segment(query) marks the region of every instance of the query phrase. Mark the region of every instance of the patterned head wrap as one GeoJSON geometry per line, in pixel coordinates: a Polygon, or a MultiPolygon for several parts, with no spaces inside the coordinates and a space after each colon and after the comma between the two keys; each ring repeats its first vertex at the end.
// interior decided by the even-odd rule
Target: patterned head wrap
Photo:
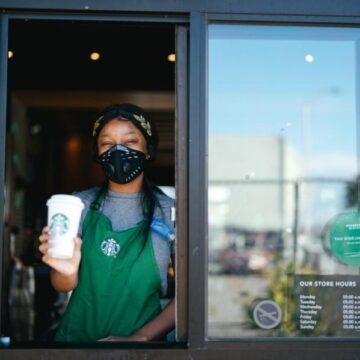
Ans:
{"type": "Polygon", "coordinates": [[[144,137],[147,143],[150,159],[154,159],[157,151],[158,145],[158,136],[157,129],[155,123],[151,119],[144,111],[144,110],[137,106],[129,103],[124,103],[122,104],[118,104],[112,105],[108,107],[101,112],[99,116],[94,123],[93,128],[93,136],[96,140],[101,130],[105,125],[105,124],[114,119],[124,119],[130,121],[140,130],[144,137]]]}

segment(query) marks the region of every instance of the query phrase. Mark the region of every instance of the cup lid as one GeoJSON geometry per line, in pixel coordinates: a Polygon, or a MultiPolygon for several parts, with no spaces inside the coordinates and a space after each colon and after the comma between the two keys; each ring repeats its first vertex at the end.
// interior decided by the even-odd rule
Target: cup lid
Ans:
{"type": "Polygon", "coordinates": [[[54,194],[56,195],[52,195],[51,198],[47,201],[46,205],[49,206],[49,203],[52,202],[63,202],[78,206],[81,206],[81,208],[84,208],[84,204],[80,198],[76,196],[72,195],[62,194],[54,194]]]}

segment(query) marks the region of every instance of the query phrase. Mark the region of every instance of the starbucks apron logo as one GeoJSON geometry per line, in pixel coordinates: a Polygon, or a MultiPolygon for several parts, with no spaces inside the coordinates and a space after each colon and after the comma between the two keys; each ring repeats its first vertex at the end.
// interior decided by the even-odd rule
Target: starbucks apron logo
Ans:
{"type": "Polygon", "coordinates": [[[63,214],[59,213],[52,215],[50,222],[50,231],[51,235],[56,236],[61,236],[65,234],[68,231],[69,227],[69,219],[63,214]]]}
{"type": "Polygon", "coordinates": [[[101,245],[101,249],[105,256],[116,256],[120,250],[120,246],[116,241],[115,239],[111,238],[110,238],[102,241],[101,245]]]}

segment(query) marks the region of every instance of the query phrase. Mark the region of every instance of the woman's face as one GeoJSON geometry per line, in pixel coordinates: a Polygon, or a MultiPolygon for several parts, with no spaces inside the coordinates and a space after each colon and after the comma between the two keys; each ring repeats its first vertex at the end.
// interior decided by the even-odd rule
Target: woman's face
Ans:
{"type": "Polygon", "coordinates": [[[135,150],[141,151],[146,155],[148,155],[146,141],[140,130],[130,121],[125,120],[113,119],[106,124],[102,129],[97,139],[98,153],[100,155],[111,148],[112,146],[120,144],[135,150]]]}

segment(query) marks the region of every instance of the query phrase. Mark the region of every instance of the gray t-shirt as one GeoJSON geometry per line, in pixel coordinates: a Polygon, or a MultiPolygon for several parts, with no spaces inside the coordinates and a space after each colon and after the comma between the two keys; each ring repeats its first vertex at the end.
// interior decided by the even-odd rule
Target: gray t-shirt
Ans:
{"type": "MultiPolygon", "coordinates": [[[[141,202],[142,197],[142,193],[121,193],[108,190],[103,204],[100,209],[110,220],[114,231],[120,231],[132,227],[143,219],[143,210],[141,202]]],[[[152,231],[152,240],[154,252],[161,278],[161,285],[162,295],[165,295],[167,290],[167,275],[170,256],[175,253],[175,242],[157,234],[152,231]]],[[[161,208],[156,207],[154,213],[155,218],[160,219],[173,229],[174,224],[171,220],[171,211],[174,206],[174,200],[164,194],[156,194],[161,208]]],[[[88,190],[72,193],[84,202],[85,207],[82,213],[79,230],[81,236],[82,224],[96,193],[99,190],[99,186],[88,190]]]]}

